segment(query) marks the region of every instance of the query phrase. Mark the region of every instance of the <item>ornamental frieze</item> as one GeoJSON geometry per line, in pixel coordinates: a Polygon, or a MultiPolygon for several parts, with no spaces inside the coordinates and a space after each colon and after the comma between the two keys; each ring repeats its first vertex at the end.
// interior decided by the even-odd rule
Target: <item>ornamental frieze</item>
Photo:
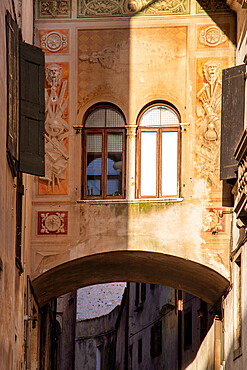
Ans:
{"type": "Polygon", "coordinates": [[[118,73],[122,73],[126,68],[126,61],[128,61],[128,56],[130,47],[130,43],[135,49],[140,48],[145,49],[149,51],[152,57],[147,57],[146,64],[148,67],[152,62],[152,58],[159,58],[169,62],[175,59],[179,59],[184,57],[184,54],[173,48],[168,44],[166,48],[153,48],[152,44],[151,42],[141,41],[133,36],[131,40],[118,42],[114,45],[110,47],[101,48],[90,53],[85,50],[82,54],[79,55],[79,60],[82,62],[88,62],[92,64],[98,63],[103,68],[112,70],[118,73]]]}
{"type": "Polygon", "coordinates": [[[39,31],[40,39],[40,47],[47,53],[53,53],[64,52],[64,53],[68,52],[68,30],[61,30],[63,31],[56,30],[48,31],[41,30],[43,31],[39,31]]]}
{"type": "Polygon", "coordinates": [[[38,0],[38,14],[39,18],[66,18],[70,17],[71,1],[72,0],[38,0]]]}
{"type": "Polygon", "coordinates": [[[94,0],[79,0],[78,5],[78,17],[104,17],[115,16],[122,17],[120,16],[145,15],[154,15],[177,14],[188,14],[189,10],[190,0],[163,0],[159,1],[147,0],[100,0],[102,1],[94,0]]]}
{"type": "Polygon", "coordinates": [[[55,235],[62,234],[67,234],[68,226],[68,212],[66,211],[62,211],[64,212],[58,211],[60,212],[38,212],[38,235],[47,235],[51,234],[55,235]]]}

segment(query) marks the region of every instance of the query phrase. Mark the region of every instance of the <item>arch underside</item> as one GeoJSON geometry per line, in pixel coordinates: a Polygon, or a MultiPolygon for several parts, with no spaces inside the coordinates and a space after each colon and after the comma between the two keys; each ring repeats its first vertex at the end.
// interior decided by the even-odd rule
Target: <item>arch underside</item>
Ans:
{"type": "Polygon", "coordinates": [[[212,305],[216,302],[227,289],[229,285],[229,281],[217,272],[204,265],[188,260],[174,256],[155,252],[131,251],[117,251],[98,254],[76,259],[53,268],[33,280],[32,284],[38,301],[41,306],[56,297],[84,286],[103,283],[116,282],[137,282],[157,284],[168,286],[185,291],[202,299],[212,305]]]}

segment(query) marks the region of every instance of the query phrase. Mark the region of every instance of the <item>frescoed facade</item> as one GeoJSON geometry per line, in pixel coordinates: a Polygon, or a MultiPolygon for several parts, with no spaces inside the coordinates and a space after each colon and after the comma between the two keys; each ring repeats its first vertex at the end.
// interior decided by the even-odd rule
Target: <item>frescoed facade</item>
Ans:
{"type": "MultiPolygon", "coordinates": [[[[231,369],[242,361],[244,368],[245,298],[243,293],[245,277],[244,231],[245,219],[245,146],[235,134],[239,132],[235,123],[244,119],[244,98],[232,118],[220,109],[225,103],[227,84],[229,72],[221,72],[240,64],[241,85],[245,88],[244,75],[246,1],[183,0],[143,1],[127,0],[68,0],[14,0],[11,4],[4,0],[0,6],[3,56],[0,61],[2,116],[0,147],[2,155],[0,174],[2,237],[0,261],[0,297],[3,302],[4,319],[0,321],[0,352],[5,368],[37,368],[44,362],[48,369],[56,361],[49,352],[39,353],[43,322],[51,322],[55,307],[47,308],[55,298],[87,285],[117,281],[162,285],[187,292],[212,305],[214,317],[224,310],[225,339],[224,350],[216,363],[231,369]],[[228,155],[237,149],[234,167],[228,163],[228,155]],[[231,328],[231,314],[233,306],[236,313],[235,326],[231,328]],[[237,189],[235,170],[239,161],[239,184],[237,189]],[[239,227],[235,229],[235,216],[239,227]],[[235,208],[232,199],[232,193],[235,197],[235,208]]],[[[54,340],[48,329],[43,338],[54,340]]],[[[241,132],[246,128],[242,123],[241,132]]]]}

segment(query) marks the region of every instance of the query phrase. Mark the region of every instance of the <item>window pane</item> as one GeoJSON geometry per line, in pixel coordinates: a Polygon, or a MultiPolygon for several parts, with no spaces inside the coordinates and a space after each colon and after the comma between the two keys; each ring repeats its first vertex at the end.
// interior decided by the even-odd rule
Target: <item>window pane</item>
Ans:
{"type": "Polygon", "coordinates": [[[178,132],[162,132],[162,196],[177,195],[177,158],[178,132]]]}
{"type": "Polygon", "coordinates": [[[107,136],[107,196],[122,196],[122,153],[123,133],[108,133],[107,136]]]}
{"type": "Polygon", "coordinates": [[[176,126],[179,125],[179,120],[177,114],[172,110],[168,108],[164,107],[161,110],[161,125],[165,126],[176,125],[176,126]]]}
{"type": "Polygon", "coordinates": [[[121,113],[116,110],[112,108],[98,108],[93,111],[87,118],[85,123],[85,127],[124,127],[125,125],[124,119],[121,113]]]}
{"type": "Polygon", "coordinates": [[[93,134],[87,134],[87,196],[97,196],[101,195],[102,187],[102,134],[98,133],[93,134]]]}
{"type": "Polygon", "coordinates": [[[87,117],[85,124],[85,127],[105,127],[105,108],[100,108],[95,110],[87,117]]]}
{"type": "Polygon", "coordinates": [[[141,135],[141,196],[156,196],[156,160],[157,138],[157,132],[142,132],[141,135]]]}
{"type": "Polygon", "coordinates": [[[149,109],[145,112],[141,118],[140,122],[140,126],[159,126],[160,124],[160,108],[156,106],[149,109]]]}
{"type": "Polygon", "coordinates": [[[162,126],[179,125],[179,120],[177,115],[173,110],[168,107],[164,106],[154,106],[146,111],[141,118],[140,122],[140,126],[162,126]]]}
{"type": "Polygon", "coordinates": [[[118,111],[111,109],[107,109],[106,114],[106,127],[124,127],[125,125],[125,123],[122,115],[118,111]]]}

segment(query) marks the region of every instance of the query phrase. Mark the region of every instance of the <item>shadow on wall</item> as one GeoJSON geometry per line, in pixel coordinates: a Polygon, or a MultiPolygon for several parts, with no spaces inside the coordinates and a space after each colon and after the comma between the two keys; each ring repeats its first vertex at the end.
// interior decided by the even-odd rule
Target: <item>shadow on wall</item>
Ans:
{"type": "Polygon", "coordinates": [[[229,39],[236,47],[236,36],[235,32],[230,32],[230,30],[225,28],[224,20],[219,20],[219,12],[225,13],[223,14],[229,13],[229,15],[234,15],[236,18],[236,15],[230,8],[226,3],[226,0],[209,1],[201,0],[197,0],[198,6],[197,11],[200,12],[206,12],[208,15],[217,25],[221,30],[229,39]],[[216,13],[217,10],[217,15],[216,13]]]}

